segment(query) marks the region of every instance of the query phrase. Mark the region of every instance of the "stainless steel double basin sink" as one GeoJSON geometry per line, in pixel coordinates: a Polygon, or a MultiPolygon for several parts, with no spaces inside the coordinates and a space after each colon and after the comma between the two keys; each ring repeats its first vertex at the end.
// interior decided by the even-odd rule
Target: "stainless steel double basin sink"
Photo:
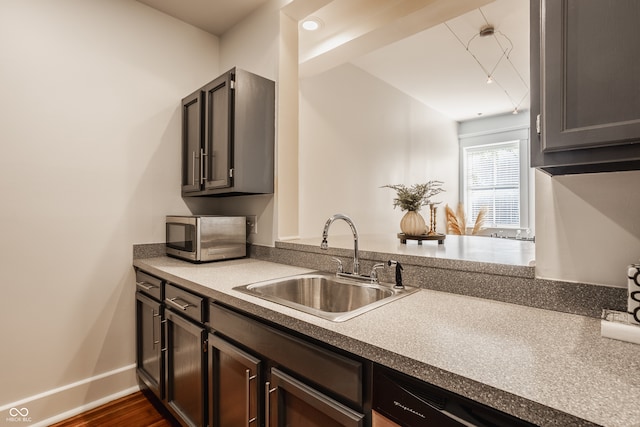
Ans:
{"type": "Polygon", "coordinates": [[[270,301],[317,316],[331,321],[338,322],[344,321],[415,292],[419,289],[405,286],[399,289],[394,288],[392,284],[363,282],[323,272],[314,272],[250,284],[233,288],[234,290],[270,301]]]}

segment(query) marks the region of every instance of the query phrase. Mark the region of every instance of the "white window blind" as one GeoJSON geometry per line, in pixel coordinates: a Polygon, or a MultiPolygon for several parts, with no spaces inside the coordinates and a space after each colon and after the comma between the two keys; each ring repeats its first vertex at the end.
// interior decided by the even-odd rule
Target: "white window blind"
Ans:
{"type": "Polygon", "coordinates": [[[479,212],[483,207],[487,210],[485,222],[490,227],[520,227],[520,148],[519,141],[508,142],[468,147],[464,149],[465,193],[466,207],[469,223],[473,224],[479,212]]]}

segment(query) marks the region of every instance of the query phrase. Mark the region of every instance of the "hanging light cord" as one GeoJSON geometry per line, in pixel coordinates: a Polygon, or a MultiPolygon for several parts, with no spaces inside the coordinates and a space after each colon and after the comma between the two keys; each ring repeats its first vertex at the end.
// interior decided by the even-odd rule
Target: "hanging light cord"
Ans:
{"type": "MultiPolygon", "coordinates": [[[[509,41],[511,48],[508,55],[506,55],[507,60],[527,90],[527,94],[529,90],[528,84],[525,80],[522,75],[512,62],[510,56],[510,54],[513,49],[513,44],[510,39],[506,35],[499,31],[499,33],[509,41]]],[[[493,38],[496,42],[501,49],[501,50],[505,51],[501,44],[499,39],[496,37],[494,32],[493,38]]],[[[479,11],[485,21],[486,25],[490,25],[484,13],[480,7],[479,11]]]]}
{"type": "MultiPolygon", "coordinates": [[[[465,44],[446,21],[444,24],[451,33],[471,56],[480,67],[488,78],[492,80],[505,94],[514,107],[514,113],[516,113],[521,105],[529,94],[529,88],[527,83],[521,74],[510,59],[510,55],[513,48],[513,44],[510,39],[503,33],[499,31],[497,32],[508,41],[511,47],[504,47],[494,32],[492,36],[502,53],[502,54],[491,71],[489,72],[476,56],[469,48],[472,41],[479,36],[479,33],[476,34],[465,44]],[[493,76],[493,74],[500,63],[505,58],[521,81],[526,89],[524,96],[517,103],[508,92],[493,76]]],[[[479,11],[485,21],[486,25],[490,25],[483,11],[479,7],[479,11]]]]}

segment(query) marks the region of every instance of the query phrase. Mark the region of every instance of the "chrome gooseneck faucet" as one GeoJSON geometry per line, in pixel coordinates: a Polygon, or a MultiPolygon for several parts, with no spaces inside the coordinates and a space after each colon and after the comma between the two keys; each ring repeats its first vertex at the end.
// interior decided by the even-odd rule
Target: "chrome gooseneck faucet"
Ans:
{"type": "Polygon", "coordinates": [[[352,231],[354,239],[354,247],[353,270],[353,276],[359,276],[359,265],[358,242],[358,232],[356,227],[352,219],[347,216],[343,214],[335,214],[328,219],[325,224],[323,232],[323,238],[321,244],[321,249],[326,250],[328,249],[328,241],[327,241],[329,229],[332,223],[336,220],[340,219],[345,221],[350,227],[352,231]]]}

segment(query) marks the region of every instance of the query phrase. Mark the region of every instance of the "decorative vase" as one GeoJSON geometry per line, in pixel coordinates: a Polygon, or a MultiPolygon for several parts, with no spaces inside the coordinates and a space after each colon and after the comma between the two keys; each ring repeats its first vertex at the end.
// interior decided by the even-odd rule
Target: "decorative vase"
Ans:
{"type": "Polygon", "coordinates": [[[401,220],[400,225],[401,231],[406,235],[413,236],[417,236],[425,234],[426,230],[426,224],[424,219],[420,213],[416,211],[407,211],[401,220]]]}

